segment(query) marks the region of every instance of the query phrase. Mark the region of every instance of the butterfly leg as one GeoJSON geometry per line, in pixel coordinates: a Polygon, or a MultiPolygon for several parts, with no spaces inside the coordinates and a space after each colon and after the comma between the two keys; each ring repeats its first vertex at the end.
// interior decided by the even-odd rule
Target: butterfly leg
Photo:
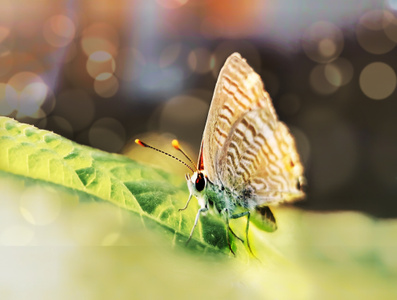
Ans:
{"type": "Polygon", "coordinates": [[[187,208],[192,197],[192,194],[190,194],[185,206],[185,207],[182,208],[177,211],[182,211],[186,209],[187,209],[187,208]]]}
{"type": "Polygon", "coordinates": [[[251,215],[250,212],[248,212],[247,217],[246,233],[246,235],[247,245],[249,250],[254,257],[256,257],[253,252],[250,245],[248,235],[249,230],[250,216],[251,215]]]}
{"type": "Polygon", "coordinates": [[[246,234],[246,236],[247,246],[251,254],[255,257],[255,256],[251,248],[249,241],[248,234],[249,228],[250,212],[248,211],[247,211],[237,214],[231,216],[232,219],[236,219],[242,217],[246,215],[247,217],[246,234]]]}
{"type": "Polygon", "coordinates": [[[235,256],[235,252],[232,249],[230,242],[229,235],[229,231],[230,231],[236,236],[232,230],[231,229],[229,225],[229,211],[226,209],[224,209],[223,212],[224,215],[226,220],[227,230],[226,235],[228,246],[232,254],[235,256]]]}
{"type": "Polygon", "coordinates": [[[233,235],[235,237],[243,243],[244,243],[244,240],[242,239],[238,236],[237,235],[232,229],[233,228],[229,227],[229,230],[233,235]]]}
{"type": "Polygon", "coordinates": [[[190,241],[191,239],[195,228],[197,224],[201,213],[206,211],[209,210],[205,207],[201,208],[200,208],[197,213],[195,220],[195,222],[192,229],[189,237],[186,243],[186,246],[190,241]]]}

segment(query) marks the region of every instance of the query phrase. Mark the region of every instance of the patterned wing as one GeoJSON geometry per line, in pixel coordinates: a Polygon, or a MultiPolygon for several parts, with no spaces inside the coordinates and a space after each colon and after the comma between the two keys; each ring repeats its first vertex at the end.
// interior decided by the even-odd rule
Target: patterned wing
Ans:
{"type": "Polygon", "coordinates": [[[250,219],[257,227],[258,228],[268,232],[273,232],[278,229],[277,228],[276,220],[272,212],[268,206],[257,206],[254,211],[252,211],[251,217],[250,219]]]}
{"type": "Polygon", "coordinates": [[[292,201],[303,197],[304,193],[300,189],[299,183],[303,174],[303,168],[296,149],[295,142],[287,127],[281,122],[276,119],[270,119],[265,108],[260,107],[244,114],[233,125],[220,153],[219,162],[220,178],[223,184],[242,195],[246,195],[247,207],[252,207],[286,201],[292,201]]]}
{"type": "Polygon", "coordinates": [[[282,154],[276,158],[270,155],[269,160],[272,158],[277,160],[271,162],[276,166],[270,171],[272,175],[268,178],[264,176],[270,173],[263,167],[258,168],[251,178],[249,188],[256,191],[258,205],[283,201],[289,202],[301,199],[305,196],[302,190],[305,180],[303,176],[304,169],[301,163],[299,155],[296,148],[295,140],[284,123],[278,121],[278,125],[274,133],[274,137],[277,142],[279,152],[282,154]],[[278,170],[277,165],[282,168],[278,170]]]}
{"type": "Polygon", "coordinates": [[[238,53],[234,53],[228,58],[220,72],[208,115],[202,141],[202,145],[199,157],[199,168],[204,169],[210,180],[215,183],[219,178],[219,173],[222,169],[219,165],[219,158],[222,154],[226,140],[230,134],[232,127],[244,114],[253,109],[262,107],[266,116],[270,123],[277,120],[277,118],[269,96],[265,91],[263,84],[259,76],[246,62],[238,53]]]}

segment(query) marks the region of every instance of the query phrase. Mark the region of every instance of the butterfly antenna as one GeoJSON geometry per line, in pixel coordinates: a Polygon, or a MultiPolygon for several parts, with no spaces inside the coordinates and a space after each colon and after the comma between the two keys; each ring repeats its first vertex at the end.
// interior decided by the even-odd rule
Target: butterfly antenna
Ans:
{"type": "Polygon", "coordinates": [[[179,140],[174,139],[172,142],[172,146],[177,150],[181,152],[188,160],[194,167],[196,170],[197,172],[198,170],[198,169],[196,165],[190,157],[182,150],[178,141],[179,140]]]}
{"type": "Polygon", "coordinates": [[[187,164],[183,161],[176,157],[166,152],[149,145],[145,143],[138,139],[137,140],[136,138],[135,143],[143,147],[145,147],[149,148],[166,155],[178,161],[183,164],[188,168],[194,173],[194,170],[187,164]]]}

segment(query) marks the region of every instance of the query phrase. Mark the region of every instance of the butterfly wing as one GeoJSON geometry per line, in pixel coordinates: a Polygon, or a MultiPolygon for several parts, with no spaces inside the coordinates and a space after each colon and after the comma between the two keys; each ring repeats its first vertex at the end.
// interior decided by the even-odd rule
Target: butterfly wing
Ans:
{"type": "Polygon", "coordinates": [[[265,206],[258,206],[252,214],[250,219],[252,223],[253,223],[260,229],[269,232],[273,232],[278,229],[277,228],[276,220],[272,212],[269,207],[265,206]]]}
{"type": "MultiPolygon", "coordinates": [[[[301,199],[305,196],[302,187],[305,181],[303,175],[304,169],[301,163],[299,155],[296,149],[295,140],[284,123],[278,121],[278,125],[274,133],[274,138],[277,142],[279,148],[272,148],[278,150],[279,156],[275,156],[269,155],[268,160],[274,159],[270,163],[273,167],[265,168],[265,164],[255,170],[251,177],[249,184],[249,188],[255,190],[256,198],[258,205],[275,203],[284,201],[289,202],[301,199]]],[[[265,154],[267,149],[264,149],[265,154]]]]}
{"type": "Polygon", "coordinates": [[[233,125],[221,152],[219,163],[220,175],[221,180],[226,186],[240,194],[247,195],[247,207],[252,207],[286,201],[292,201],[303,197],[304,195],[298,184],[303,174],[303,168],[298,155],[293,137],[284,123],[274,120],[269,121],[265,109],[259,108],[246,113],[233,125]]]}
{"type": "Polygon", "coordinates": [[[210,180],[216,183],[220,183],[241,194],[246,195],[247,202],[245,206],[252,207],[285,201],[291,201],[303,197],[303,193],[297,187],[297,182],[303,173],[303,168],[300,162],[293,138],[284,124],[278,120],[269,96],[265,90],[261,79],[239,54],[234,54],[229,57],[221,71],[219,76],[203,136],[199,165],[204,168],[210,180]]]}
{"type": "Polygon", "coordinates": [[[238,53],[233,53],[226,61],[220,72],[208,115],[206,125],[203,133],[202,144],[198,163],[200,170],[204,169],[209,179],[215,183],[219,178],[218,174],[220,171],[218,160],[224,145],[233,125],[244,113],[255,108],[261,107],[265,108],[266,113],[269,119],[276,120],[277,118],[269,96],[264,90],[263,84],[260,78],[238,53]]]}

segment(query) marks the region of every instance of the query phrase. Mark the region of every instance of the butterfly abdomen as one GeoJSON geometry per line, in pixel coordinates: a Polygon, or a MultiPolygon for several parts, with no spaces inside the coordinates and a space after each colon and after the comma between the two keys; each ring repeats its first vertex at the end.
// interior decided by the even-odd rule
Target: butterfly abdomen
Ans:
{"type": "Polygon", "coordinates": [[[213,205],[218,212],[219,213],[225,209],[232,213],[239,207],[241,207],[249,210],[254,209],[257,204],[254,198],[255,197],[254,192],[249,186],[242,192],[233,191],[227,187],[218,184],[216,185],[209,181],[205,192],[205,196],[210,204],[213,205]]]}
{"type": "Polygon", "coordinates": [[[254,189],[250,186],[248,186],[245,188],[240,192],[239,192],[237,200],[238,205],[239,205],[250,210],[255,208],[257,204],[257,202],[255,199],[256,195],[254,189]]]}

